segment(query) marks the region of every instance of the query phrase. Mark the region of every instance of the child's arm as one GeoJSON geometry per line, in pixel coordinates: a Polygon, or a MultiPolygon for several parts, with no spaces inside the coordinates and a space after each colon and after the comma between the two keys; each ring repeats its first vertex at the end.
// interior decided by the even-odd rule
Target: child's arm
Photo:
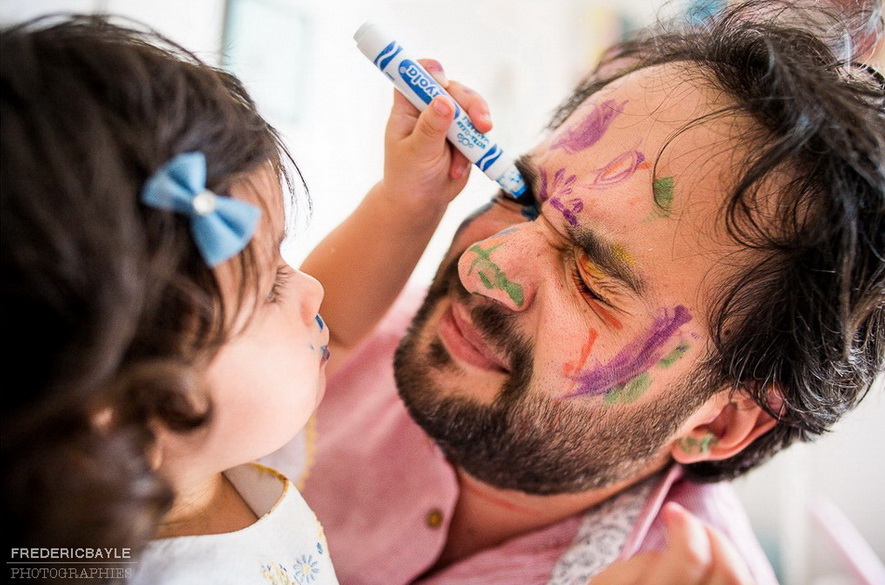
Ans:
{"type": "MultiPolygon", "coordinates": [[[[385,157],[383,178],[369,192],[355,211],[318,244],[301,266],[302,270],[314,276],[325,286],[325,296],[321,310],[331,334],[330,348],[334,359],[357,345],[372,329],[394,301],[406,282],[438,225],[449,203],[465,186],[471,166],[468,160],[446,141],[446,132],[454,116],[453,104],[447,97],[438,97],[420,114],[399,92],[395,92],[394,102],[385,135],[385,157]]],[[[478,131],[486,132],[491,128],[486,101],[457,82],[446,82],[439,64],[433,61],[421,61],[426,67],[469,114],[478,131]]]]}

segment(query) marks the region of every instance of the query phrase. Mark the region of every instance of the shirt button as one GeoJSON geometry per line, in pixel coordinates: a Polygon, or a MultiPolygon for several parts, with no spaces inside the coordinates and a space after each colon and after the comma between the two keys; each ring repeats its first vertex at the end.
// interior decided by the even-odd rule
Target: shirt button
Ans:
{"type": "Polygon", "coordinates": [[[443,519],[443,515],[442,511],[438,508],[433,508],[429,510],[425,517],[425,522],[427,526],[434,529],[438,528],[442,525],[443,519]]]}

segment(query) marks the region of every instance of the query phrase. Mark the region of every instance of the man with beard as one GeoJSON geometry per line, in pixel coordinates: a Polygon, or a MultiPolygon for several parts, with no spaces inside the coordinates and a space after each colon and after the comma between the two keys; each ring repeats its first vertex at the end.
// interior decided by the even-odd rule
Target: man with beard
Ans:
{"type": "Polygon", "coordinates": [[[796,440],[810,440],[825,431],[864,396],[885,362],[885,167],[883,78],[851,59],[867,46],[833,48],[821,35],[835,22],[821,10],[766,2],[733,7],[702,27],[645,36],[617,47],[556,113],[548,137],[518,162],[533,192],[517,202],[502,194],[463,223],[417,315],[407,294],[331,381],[317,416],[315,451],[303,493],[324,523],[340,581],[347,584],[581,584],[615,560],[665,546],[661,506],[676,501],[729,536],[760,584],[775,580],[727,483],[796,440]]]}

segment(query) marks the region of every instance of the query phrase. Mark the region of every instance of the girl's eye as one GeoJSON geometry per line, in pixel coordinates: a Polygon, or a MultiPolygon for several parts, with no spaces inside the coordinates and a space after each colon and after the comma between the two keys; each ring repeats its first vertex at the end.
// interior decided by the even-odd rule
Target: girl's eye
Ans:
{"type": "Polygon", "coordinates": [[[266,302],[271,303],[277,302],[281,299],[286,281],[291,277],[292,273],[287,266],[280,266],[277,270],[274,281],[270,290],[266,297],[266,302]]]}

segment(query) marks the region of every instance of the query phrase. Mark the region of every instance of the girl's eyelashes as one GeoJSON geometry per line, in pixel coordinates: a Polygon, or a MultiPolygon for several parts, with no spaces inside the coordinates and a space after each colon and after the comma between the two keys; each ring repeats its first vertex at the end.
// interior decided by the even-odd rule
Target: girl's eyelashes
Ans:
{"type": "Polygon", "coordinates": [[[292,275],[292,273],[288,266],[281,266],[277,268],[275,277],[270,290],[266,297],[266,302],[271,303],[277,302],[281,299],[285,283],[292,275]]]}

